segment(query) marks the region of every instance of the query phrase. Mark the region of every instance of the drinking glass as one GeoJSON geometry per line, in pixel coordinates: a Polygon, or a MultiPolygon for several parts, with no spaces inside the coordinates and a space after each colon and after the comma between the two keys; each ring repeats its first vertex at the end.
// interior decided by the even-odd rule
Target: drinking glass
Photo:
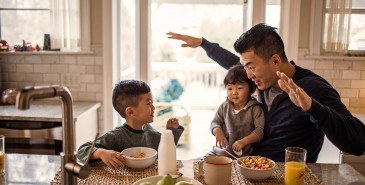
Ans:
{"type": "Polygon", "coordinates": [[[3,176],[5,173],[5,137],[4,135],[0,135],[0,176],[3,176]]]}
{"type": "Polygon", "coordinates": [[[306,162],[307,150],[299,147],[287,147],[285,150],[285,185],[303,185],[304,183],[304,179],[306,162]]]}

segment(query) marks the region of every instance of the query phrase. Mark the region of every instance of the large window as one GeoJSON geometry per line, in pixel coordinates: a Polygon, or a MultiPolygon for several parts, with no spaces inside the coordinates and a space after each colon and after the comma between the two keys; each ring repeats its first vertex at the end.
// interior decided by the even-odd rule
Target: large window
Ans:
{"type": "Polygon", "coordinates": [[[352,10],[350,27],[349,44],[349,50],[360,50],[365,51],[365,1],[363,0],[352,0],[352,10]]]}
{"type": "Polygon", "coordinates": [[[0,0],[0,40],[6,40],[10,45],[19,44],[23,44],[23,40],[31,42],[34,47],[37,43],[38,45],[43,46],[44,33],[50,33],[50,15],[51,17],[50,4],[51,6],[50,0],[11,0],[13,1],[5,0],[0,0]]]}

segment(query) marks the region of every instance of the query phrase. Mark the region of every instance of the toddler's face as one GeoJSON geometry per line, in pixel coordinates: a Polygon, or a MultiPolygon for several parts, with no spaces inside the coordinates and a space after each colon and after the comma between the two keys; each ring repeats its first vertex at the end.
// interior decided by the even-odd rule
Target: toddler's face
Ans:
{"type": "Polygon", "coordinates": [[[245,106],[249,99],[251,95],[249,86],[246,82],[244,83],[228,84],[226,87],[227,95],[228,99],[235,105],[235,109],[237,107],[243,108],[245,106]]]}
{"type": "Polygon", "coordinates": [[[154,112],[155,108],[153,105],[152,95],[151,93],[147,93],[147,94],[140,95],[140,101],[137,107],[136,108],[135,114],[133,118],[142,124],[150,123],[153,122],[154,112]]]}

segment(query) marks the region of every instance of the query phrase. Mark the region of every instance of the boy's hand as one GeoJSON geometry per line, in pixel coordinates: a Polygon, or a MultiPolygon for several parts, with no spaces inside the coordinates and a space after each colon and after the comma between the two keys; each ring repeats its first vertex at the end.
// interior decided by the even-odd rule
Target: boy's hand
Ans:
{"type": "Polygon", "coordinates": [[[239,152],[242,148],[246,146],[248,144],[242,139],[240,140],[235,141],[233,145],[232,144],[232,149],[237,152],[239,152]]]}
{"type": "Polygon", "coordinates": [[[119,169],[123,167],[124,167],[125,160],[124,159],[122,156],[124,155],[120,153],[112,150],[98,149],[98,150],[93,153],[99,152],[98,153],[98,155],[103,162],[108,166],[113,169],[119,169]]]}
{"type": "Polygon", "coordinates": [[[170,118],[167,122],[167,127],[178,128],[179,126],[179,124],[178,119],[174,118],[170,118]]]}
{"type": "Polygon", "coordinates": [[[228,146],[228,142],[223,132],[220,128],[214,128],[213,132],[216,137],[216,145],[218,148],[218,143],[219,145],[219,146],[222,150],[222,148],[226,148],[228,146]]]}

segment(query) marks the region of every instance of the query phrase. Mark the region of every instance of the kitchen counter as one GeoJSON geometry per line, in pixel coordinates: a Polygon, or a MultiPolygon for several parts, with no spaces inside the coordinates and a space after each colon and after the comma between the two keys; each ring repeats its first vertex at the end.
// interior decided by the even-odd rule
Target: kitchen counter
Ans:
{"type": "MultiPolygon", "coordinates": [[[[0,177],[0,185],[7,184],[11,184],[15,185],[19,184],[27,184],[38,185],[48,184],[53,179],[55,174],[60,166],[60,156],[52,155],[40,155],[18,154],[6,154],[6,172],[5,176],[0,177]]],[[[365,183],[365,177],[360,174],[350,166],[346,164],[308,164],[308,166],[312,171],[315,174],[326,184],[334,185],[337,184],[342,185],[349,184],[355,182],[360,182],[365,183]]],[[[182,160],[183,166],[180,170],[184,175],[184,176],[193,178],[193,160],[182,160]]]]}
{"type": "MultiPolygon", "coordinates": [[[[18,110],[15,105],[0,106],[0,134],[6,136],[6,152],[12,153],[35,154],[41,154],[58,155],[62,150],[62,142],[63,138],[62,133],[62,101],[58,99],[54,98],[50,100],[33,100],[30,105],[30,108],[26,110],[18,110]]],[[[85,102],[73,101],[73,120],[75,128],[75,150],[85,142],[93,140],[98,130],[98,109],[102,104],[98,102],[85,102]],[[85,128],[87,128],[88,132],[85,132],[85,128]]]]}
{"type": "MultiPolygon", "coordinates": [[[[0,106],[0,120],[6,120],[29,121],[62,121],[62,103],[60,99],[59,101],[53,100],[35,100],[31,102],[30,109],[26,110],[20,110],[15,107],[15,105],[10,105],[0,106]]],[[[98,102],[83,102],[73,101],[73,112],[74,122],[76,122],[78,118],[89,111],[99,108],[101,104],[98,102]]]]}

